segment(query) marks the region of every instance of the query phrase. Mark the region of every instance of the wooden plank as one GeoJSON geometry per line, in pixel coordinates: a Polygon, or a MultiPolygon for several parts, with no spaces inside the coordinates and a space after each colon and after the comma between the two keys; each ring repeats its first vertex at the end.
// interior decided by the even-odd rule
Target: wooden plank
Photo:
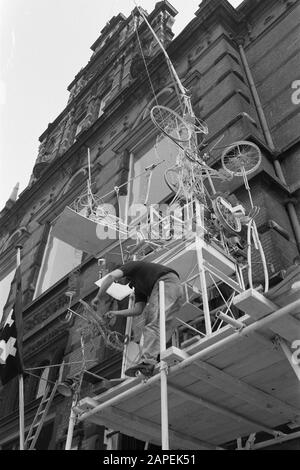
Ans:
{"type": "Polygon", "coordinates": [[[253,354],[249,356],[240,362],[237,360],[234,364],[227,366],[229,367],[222,368],[222,370],[232,376],[237,377],[242,380],[247,381],[246,377],[259,371],[263,369],[267,371],[268,375],[273,373],[272,369],[273,365],[277,363],[282,362],[282,357],[271,352],[264,350],[266,351],[258,351],[257,354],[253,354]]]}
{"type": "Polygon", "coordinates": [[[77,410],[78,412],[83,411],[88,411],[95,408],[98,404],[98,402],[94,399],[90,397],[84,397],[80,402],[75,408],[75,412],[77,410]]]}
{"type": "Polygon", "coordinates": [[[138,439],[145,442],[150,442],[156,445],[161,445],[160,435],[154,436],[146,432],[145,430],[140,430],[137,436],[135,431],[129,423],[125,424],[120,422],[116,417],[112,418],[113,417],[101,414],[95,414],[87,419],[88,422],[103,426],[116,432],[120,432],[127,435],[138,439]]]}
{"type": "Polygon", "coordinates": [[[260,420],[266,423],[270,428],[274,428],[279,426],[280,425],[285,424],[290,421],[289,420],[285,420],[283,424],[282,417],[278,414],[279,415],[273,414],[271,414],[264,410],[262,410],[254,406],[250,403],[245,403],[242,405],[237,407],[236,410],[244,414],[249,415],[254,419],[252,420],[260,420]]]}
{"type": "Polygon", "coordinates": [[[294,386],[296,390],[300,387],[297,379],[292,370],[288,366],[284,360],[281,361],[273,365],[272,370],[269,368],[262,369],[253,374],[247,376],[246,379],[248,384],[253,384],[263,390],[267,390],[271,393],[278,388],[283,390],[288,386],[294,386]]]}
{"type": "Polygon", "coordinates": [[[193,377],[188,374],[186,374],[184,370],[174,374],[169,373],[169,378],[172,378],[172,383],[173,381],[174,385],[178,384],[179,385],[187,388],[192,387],[196,382],[197,384],[199,380],[197,378],[193,377]]]}
{"type": "MultiPolygon", "coordinates": [[[[233,302],[237,307],[256,320],[258,320],[273,312],[277,311],[279,307],[254,289],[250,289],[236,296],[233,302]]],[[[288,314],[285,316],[269,324],[266,328],[270,330],[291,342],[299,338],[300,334],[300,321],[288,314]]]]}
{"type": "Polygon", "coordinates": [[[287,343],[281,338],[277,338],[277,342],[278,342],[285,356],[288,361],[298,380],[299,382],[300,380],[300,369],[299,364],[295,363],[297,362],[293,360],[293,353],[291,350],[291,349],[287,343]]]}
{"type": "MultiPolygon", "coordinates": [[[[218,331],[213,332],[211,336],[206,337],[188,347],[184,348],[184,352],[191,356],[203,350],[203,358],[205,360],[218,354],[222,354],[229,349],[230,345],[226,344],[222,345],[215,351],[205,354],[205,349],[215,344],[224,339],[225,339],[237,333],[234,330],[231,326],[228,325],[223,327],[218,331]]],[[[253,323],[253,319],[247,315],[238,319],[246,325],[253,323]]],[[[243,349],[242,342],[245,341],[245,337],[241,337],[235,342],[241,344],[241,350],[243,349]]]]}
{"type": "MultiPolygon", "coordinates": [[[[199,416],[201,421],[207,417],[211,422],[211,419],[218,420],[218,414],[213,412],[213,418],[211,415],[212,413],[208,411],[208,408],[202,406],[198,403],[196,406],[194,402],[179,397],[174,399],[173,392],[169,401],[169,417],[170,423],[180,422],[180,426],[184,426],[185,421],[188,427],[191,423],[192,420],[199,416]],[[187,416],[191,414],[191,419],[187,416]]],[[[212,389],[212,387],[202,382],[197,388],[195,384],[192,388],[184,389],[188,392],[191,392],[196,395],[200,395],[204,400],[211,401],[218,404],[219,403],[228,408],[244,403],[241,400],[229,395],[224,395],[222,391],[217,389],[212,389]]],[[[158,403],[155,415],[155,410],[141,411],[141,414],[149,416],[154,421],[160,421],[160,403],[158,403]]]]}
{"type": "MultiPolygon", "coordinates": [[[[244,424],[240,425],[230,420],[223,416],[211,414],[210,420],[210,424],[203,426],[202,420],[193,419],[190,423],[190,433],[193,434],[198,433],[198,437],[207,436],[207,440],[221,445],[222,443],[230,441],[229,435],[232,430],[233,432],[232,438],[233,439],[249,433],[255,429],[249,425],[244,424]],[[224,435],[220,437],[220,430],[224,435]],[[218,440],[215,440],[216,436],[218,440]]],[[[272,429],[282,423],[282,420],[280,416],[272,415],[259,409],[257,409],[250,404],[245,403],[241,406],[239,405],[235,410],[246,416],[250,416],[255,421],[262,421],[272,429]]]]}
{"type": "Polygon", "coordinates": [[[158,400],[160,400],[160,391],[158,387],[152,386],[151,388],[138,393],[126,399],[122,400],[121,404],[131,412],[138,412],[139,409],[150,405],[153,401],[153,403],[158,400]]]}
{"type": "Polygon", "coordinates": [[[129,390],[141,382],[141,378],[129,378],[123,382],[94,397],[93,397],[98,403],[103,403],[107,400],[112,398],[127,390],[129,390]]]}
{"type": "MultiPolygon", "coordinates": [[[[169,402],[169,421],[175,424],[180,421],[180,426],[190,425],[193,420],[198,418],[201,422],[207,418],[210,424],[213,421],[222,423],[221,413],[213,412],[206,407],[200,405],[200,402],[196,405],[191,401],[186,400],[185,405],[180,404],[180,399],[178,402],[177,408],[173,404],[177,405],[175,401],[169,402]]],[[[235,407],[235,408],[244,403],[239,399],[223,393],[221,390],[214,389],[206,384],[205,390],[201,386],[197,388],[189,389],[187,391],[200,396],[204,400],[218,404],[229,409],[235,407]]],[[[148,415],[155,421],[159,420],[159,408],[157,408],[156,414],[148,412],[148,415]]]]}
{"type": "Polygon", "coordinates": [[[234,440],[240,437],[245,437],[250,435],[250,434],[259,431],[254,426],[244,427],[238,427],[238,426],[227,428],[227,426],[225,423],[224,427],[219,427],[213,435],[209,435],[209,439],[216,445],[224,446],[234,440]]]}
{"type": "Polygon", "coordinates": [[[285,315],[284,318],[279,319],[275,321],[270,324],[270,328],[273,332],[278,334],[278,335],[292,343],[294,341],[300,339],[300,321],[290,315],[285,315]]]}
{"type": "MultiPolygon", "coordinates": [[[[139,432],[147,432],[147,434],[150,434],[155,437],[161,434],[161,430],[160,425],[144,419],[136,415],[126,412],[114,407],[112,407],[101,414],[106,416],[110,416],[115,419],[122,424],[124,422],[126,426],[129,423],[134,426],[135,437],[139,439],[139,432]]],[[[177,431],[169,430],[169,434],[170,440],[172,447],[180,445],[179,448],[195,449],[199,449],[214,450],[215,446],[212,445],[208,442],[198,439],[194,438],[190,436],[177,431]]]]}
{"type": "MultiPolygon", "coordinates": [[[[197,435],[201,438],[205,437],[208,441],[218,445],[220,445],[238,437],[248,434],[253,431],[258,431],[262,430],[258,426],[245,423],[239,423],[224,416],[212,414],[211,412],[209,421],[204,423],[200,420],[195,419],[190,419],[190,425],[188,428],[188,432],[192,435],[197,435]]],[[[187,428],[183,428],[183,432],[187,432],[187,428]]],[[[184,425],[189,425],[186,421],[184,425]]]]}
{"type": "Polygon", "coordinates": [[[263,423],[261,421],[255,422],[249,417],[241,414],[238,412],[231,410],[223,405],[215,403],[210,400],[205,399],[201,396],[173,386],[169,382],[168,386],[171,390],[190,401],[192,401],[218,414],[223,414],[227,419],[236,421],[243,424],[247,426],[254,426],[258,430],[262,430],[267,431],[267,426],[263,423]]]}
{"type": "Polygon", "coordinates": [[[254,319],[257,320],[277,310],[278,308],[274,303],[269,300],[263,295],[254,289],[249,289],[236,296],[233,301],[234,305],[254,319]]]}
{"type": "MultiPolygon", "coordinates": [[[[197,413],[197,408],[195,408],[193,412],[188,415],[187,419],[182,421],[180,424],[180,428],[184,433],[188,433],[192,435],[198,435],[201,439],[206,435],[209,442],[215,442],[214,437],[219,431],[220,428],[226,430],[234,429],[238,426],[237,422],[223,416],[215,414],[210,411],[203,410],[203,415],[201,407],[201,414],[197,413]]],[[[178,426],[178,421],[171,426],[178,426]]]]}
{"type": "Polygon", "coordinates": [[[189,357],[189,354],[188,354],[184,351],[174,346],[171,346],[166,350],[162,353],[161,358],[164,361],[170,366],[183,361],[185,359],[189,357]]]}
{"type": "Polygon", "coordinates": [[[130,397],[126,402],[122,401],[119,406],[130,412],[135,413],[139,413],[141,409],[148,408],[152,408],[157,405],[156,404],[156,403],[160,403],[160,396],[158,392],[154,395],[152,390],[151,389],[152,394],[148,395],[146,399],[144,401],[142,397],[137,401],[135,396],[130,397]]]}
{"type": "Polygon", "coordinates": [[[256,354],[262,353],[267,350],[262,344],[255,341],[254,337],[250,336],[251,337],[240,337],[239,340],[231,344],[229,344],[226,350],[221,352],[218,349],[212,352],[205,358],[205,362],[208,362],[218,368],[223,369],[229,367],[238,363],[241,363],[249,358],[254,358],[256,354]]]}
{"type": "Polygon", "coordinates": [[[277,413],[281,415],[283,419],[290,419],[300,415],[300,409],[295,408],[254,387],[249,384],[244,382],[237,378],[233,377],[217,368],[209,364],[202,361],[197,361],[193,366],[198,370],[196,371],[189,367],[188,369],[190,374],[196,377],[200,375],[201,380],[203,380],[209,383],[214,387],[219,388],[225,392],[241,398],[248,402],[252,403],[259,408],[265,409],[271,413],[277,413]]]}

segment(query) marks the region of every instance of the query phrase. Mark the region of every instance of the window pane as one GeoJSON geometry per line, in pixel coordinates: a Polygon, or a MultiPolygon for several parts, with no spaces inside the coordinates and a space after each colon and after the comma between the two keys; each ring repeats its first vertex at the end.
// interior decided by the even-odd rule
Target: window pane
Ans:
{"type": "Polygon", "coordinates": [[[47,385],[47,381],[49,374],[50,368],[48,367],[46,367],[43,371],[41,375],[37,391],[36,396],[36,398],[43,396],[47,385]]]}
{"type": "Polygon", "coordinates": [[[41,270],[35,297],[36,297],[45,291],[80,264],[82,259],[83,252],[76,249],[70,245],[54,237],[53,238],[50,232],[41,270]]]}
{"type": "Polygon", "coordinates": [[[132,183],[131,197],[130,204],[141,204],[145,203],[148,189],[148,179],[147,174],[140,177],[136,177],[144,172],[146,168],[155,163],[163,162],[153,170],[150,184],[149,197],[146,204],[152,204],[160,202],[169,196],[171,192],[164,180],[164,174],[167,168],[176,165],[176,158],[179,150],[176,144],[166,137],[164,137],[155,146],[155,144],[145,153],[135,155],[132,173],[132,178],[135,178],[132,183]]]}
{"type": "Polygon", "coordinates": [[[13,270],[5,277],[1,280],[0,281],[0,321],[1,321],[3,314],[3,310],[6,303],[8,299],[9,294],[12,280],[13,280],[15,271],[13,270]]]}

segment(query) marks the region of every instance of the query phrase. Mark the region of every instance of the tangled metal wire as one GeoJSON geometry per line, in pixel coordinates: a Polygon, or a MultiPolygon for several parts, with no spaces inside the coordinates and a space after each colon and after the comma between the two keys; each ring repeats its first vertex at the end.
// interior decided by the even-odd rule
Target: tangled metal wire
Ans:
{"type": "Polygon", "coordinates": [[[111,330],[108,322],[103,315],[98,315],[84,300],[80,300],[81,305],[83,306],[85,315],[89,323],[89,325],[85,327],[86,333],[90,333],[94,336],[100,334],[104,341],[105,345],[115,350],[119,351],[123,351],[124,347],[125,336],[119,332],[111,330]]]}

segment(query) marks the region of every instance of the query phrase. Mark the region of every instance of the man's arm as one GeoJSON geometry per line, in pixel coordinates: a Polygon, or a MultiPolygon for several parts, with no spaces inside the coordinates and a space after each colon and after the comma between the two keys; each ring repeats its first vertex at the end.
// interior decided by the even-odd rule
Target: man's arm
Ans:
{"type": "Polygon", "coordinates": [[[97,294],[93,300],[92,300],[91,304],[94,308],[98,306],[101,297],[105,294],[107,290],[112,284],[114,282],[124,277],[122,270],[118,269],[117,269],[108,274],[106,278],[102,283],[97,294]]]}
{"type": "Polygon", "coordinates": [[[108,318],[112,318],[113,316],[120,317],[133,317],[138,316],[142,313],[144,309],[146,304],[143,302],[137,302],[134,306],[134,307],[122,310],[116,311],[110,311],[105,314],[108,318]]]}

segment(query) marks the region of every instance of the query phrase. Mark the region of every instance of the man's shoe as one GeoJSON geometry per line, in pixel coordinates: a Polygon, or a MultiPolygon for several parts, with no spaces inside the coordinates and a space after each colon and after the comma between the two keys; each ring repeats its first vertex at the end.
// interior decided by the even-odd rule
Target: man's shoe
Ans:
{"type": "Polygon", "coordinates": [[[143,362],[139,364],[130,368],[125,371],[125,375],[129,376],[130,377],[136,377],[139,372],[145,376],[147,377],[151,377],[153,374],[155,366],[154,364],[146,363],[143,362]]]}

